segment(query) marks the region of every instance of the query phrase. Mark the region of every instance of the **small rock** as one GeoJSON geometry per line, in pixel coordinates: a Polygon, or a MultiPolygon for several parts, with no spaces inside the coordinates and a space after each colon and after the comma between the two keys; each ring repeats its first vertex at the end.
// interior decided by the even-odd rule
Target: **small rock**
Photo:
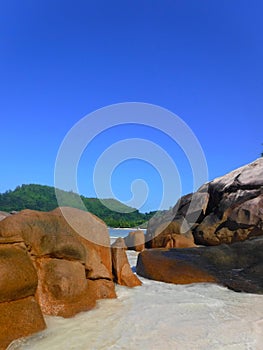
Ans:
{"type": "Polygon", "coordinates": [[[129,264],[125,250],[126,245],[125,244],[123,239],[117,239],[115,243],[113,244],[111,248],[112,254],[113,273],[115,282],[121,285],[123,285],[129,287],[133,287],[141,285],[141,282],[135,274],[133,273],[129,264]]]}

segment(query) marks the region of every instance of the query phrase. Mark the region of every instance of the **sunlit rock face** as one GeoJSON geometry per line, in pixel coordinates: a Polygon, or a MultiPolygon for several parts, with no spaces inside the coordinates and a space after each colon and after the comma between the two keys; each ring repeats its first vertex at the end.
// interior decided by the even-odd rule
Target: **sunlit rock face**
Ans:
{"type": "MultiPolygon", "coordinates": [[[[176,204],[174,208],[158,216],[153,217],[149,222],[146,235],[146,245],[149,248],[166,247],[172,246],[168,237],[174,234],[181,235],[185,237],[189,240],[185,247],[190,246],[190,242],[200,245],[218,245],[224,243],[228,244],[263,234],[263,158],[259,158],[254,162],[235,170],[204,185],[197,192],[182,197],[176,204]]],[[[176,247],[176,243],[173,243],[173,247],[176,247]]]]}
{"type": "Polygon", "coordinates": [[[111,252],[109,235],[105,223],[92,214],[77,209],[69,208],[58,208],[50,213],[28,210],[6,217],[0,223],[0,328],[5,331],[0,334],[0,349],[4,349],[12,340],[45,329],[43,314],[70,317],[79,312],[88,310],[94,307],[97,299],[106,298],[116,298],[115,287],[113,280],[111,252]]]}
{"type": "Polygon", "coordinates": [[[255,237],[242,242],[237,242],[230,245],[224,244],[216,246],[191,248],[185,249],[156,249],[146,250],[139,255],[136,269],[138,274],[144,277],[165,282],[180,284],[184,284],[206,282],[212,282],[220,284],[239,292],[246,292],[250,293],[263,294],[263,237],[255,237]]]}
{"type": "Polygon", "coordinates": [[[12,340],[29,335],[44,329],[46,326],[40,307],[35,297],[38,282],[37,273],[31,260],[27,252],[26,246],[19,236],[10,236],[8,237],[0,237],[0,326],[1,330],[0,335],[0,349],[5,349],[12,340]]]}
{"type": "MultiPolygon", "coordinates": [[[[59,208],[47,213],[29,210],[25,210],[2,221],[0,225],[0,235],[5,236],[16,233],[24,242],[27,248],[28,255],[33,263],[38,275],[38,286],[36,292],[36,297],[44,314],[55,315],[70,317],[81,311],[88,310],[94,306],[98,295],[109,297],[115,296],[112,270],[111,255],[108,230],[105,224],[95,216],[80,209],[69,208],[59,208]],[[94,280],[105,280],[109,288],[108,294],[98,292],[94,293],[94,288],[88,288],[88,279],[94,280]]],[[[101,282],[97,287],[102,288],[101,282]]]]}
{"type": "Polygon", "coordinates": [[[145,240],[144,231],[140,230],[135,230],[137,231],[133,231],[129,232],[128,236],[124,238],[125,242],[125,246],[126,245],[128,249],[134,250],[140,252],[138,251],[143,251],[145,248],[145,240]]]}
{"type": "Polygon", "coordinates": [[[140,286],[141,282],[131,269],[126,253],[127,246],[126,248],[125,242],[123,238],[119,238],[112,244],[111,248],[112,254],[112,261],[114,278],[115,282],[121,285],[129,287],[133,287],[140,286]]]}

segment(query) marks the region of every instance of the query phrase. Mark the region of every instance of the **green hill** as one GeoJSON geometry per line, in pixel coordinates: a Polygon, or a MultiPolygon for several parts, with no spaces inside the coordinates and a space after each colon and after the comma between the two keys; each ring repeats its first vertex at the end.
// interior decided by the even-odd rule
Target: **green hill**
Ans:
{"type": "MultiPolygon", "coordinates": [[[[0,211],[19,211],[24,209],[28,209],[44,211],[49,211],[55,209],[58,205],[57,199],[54,187],[34,184],[29,184],[16,187],[13,191],[9,190],[4,193],[0,194],[0,211]]],[[[155,212],[146,213],[146,214],[141,213],[136,209],[129,207],[114,199],[106,199],[100,200],[97,198],[88,198],[84,196],[80,196],[87,210],[102,219],[109,227],[134,227],[141,226],[153,216],[155,212]]],[[[83,209],[80,205],[79,196],[75,193],[61,190],[57,190],[57,194],[61,206],[68,206],[83,209]]]]}

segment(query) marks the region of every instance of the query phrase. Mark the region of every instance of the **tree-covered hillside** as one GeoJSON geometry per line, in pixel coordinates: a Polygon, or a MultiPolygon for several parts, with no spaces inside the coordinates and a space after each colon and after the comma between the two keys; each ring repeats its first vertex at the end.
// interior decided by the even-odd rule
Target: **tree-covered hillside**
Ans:
{"type": "MultiPolygon", "coordinates": [[[[57,199],[54,187],[32,184],[15,187],[17,188],[13,191],[9,190],[4,193],[0,194],[0,211],[19,211],[24,209],[28,209],[44,211],[49,211],[55,209],[58,205],[57,199]]],[[[88,198],[81,195],[81,198],[87,210],[101,218],[108,226],[115,227],[135,227],[143,225],[147,221],[156,213],[152,212],[145,214],[141,213],[136,209],[131,208],[114,199],[104,199],[101,201],[96,198],[88,198]]],[[[61,190],[57,190],[57,194],[59,197],[60,206],[68,206],[82,209],[79,203],[79,196],[74,193],[61,190]]]]}

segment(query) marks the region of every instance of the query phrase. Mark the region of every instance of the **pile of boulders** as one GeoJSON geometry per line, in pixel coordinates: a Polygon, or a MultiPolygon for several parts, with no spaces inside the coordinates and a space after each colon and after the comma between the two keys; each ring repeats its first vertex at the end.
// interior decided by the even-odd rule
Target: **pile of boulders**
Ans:
{"type": "Polygon", "coordinates": [[[224,176],[216,179],[204,185],[196,192],[182,197],[171,210],[155,216],[149,221],[146,237],[146,247],[150,248],[167,247],[189,247],[194,244],[201,245],[218,245],[224,243],[229,244],[234,242],[243,241],[251,237],[263,235],[263,158],[260,158],[252,163],[235,170],[224,176]]]}
{"type": "Polygon", "coordinates": [[[146,235],[146,248],[160,248],[158,249],[145,250],[139,255],[136,271],[140,276],[165,282],[176,283],[217,282],[234,290],[255,293],[263,293],[263,157],[252,163],[235,170],[202,186],[197,192],[182,197],[172,209],[161,214],[155,215],[149,222],[146,235]]]}
{"type": "Polygon", "coordinates": [[[108,230],[104,222],[92,214],[78,209],[63,207],[50,212],[44,212],[25,210],[13,215],[6,215],[0,224],[0,349],[5,349],[12,340],[45,329],[43,314],[70,317],[79,312],[88,310],[94,307],[98,298],[116,298],[114,281],[130,287],[140,285],[140,282],[131,270],[130,265],[125,262],[126,255],[124,247],[113,248],[113,260],[108,230]]]}
{"type": "Polygon", "coordinates": [[[215,246],[178,249],[167,249],[163,248],[146,250],[141,253],[138,258],[136,270],[139,275],[149,279],[178,284],[203,283],[217,283],[227,287],[235,291],[252,293],[263,294],[263,236],[249,239],[243,242],[238,242],[231,244],[223,244],[215,246]]]}

